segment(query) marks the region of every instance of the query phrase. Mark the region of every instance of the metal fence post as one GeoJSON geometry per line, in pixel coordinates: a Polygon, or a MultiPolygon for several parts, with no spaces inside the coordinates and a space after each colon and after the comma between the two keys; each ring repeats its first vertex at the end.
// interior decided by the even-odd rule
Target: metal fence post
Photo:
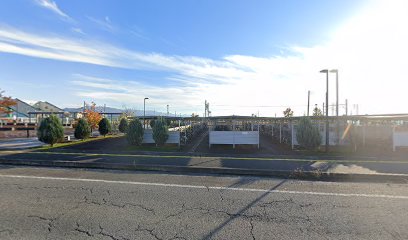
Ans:
{"type": "Polygon", "coordinates": [[[279,142],[282,143],[282,122],[280,122],[279,136],[279,142]]]}

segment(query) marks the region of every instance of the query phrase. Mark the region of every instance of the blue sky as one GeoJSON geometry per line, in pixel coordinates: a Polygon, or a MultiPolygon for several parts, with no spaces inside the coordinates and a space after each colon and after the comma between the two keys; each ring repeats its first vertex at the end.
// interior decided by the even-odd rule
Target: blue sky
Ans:
{"type": "MultiPolygon", "coordinates": [[[[401,102],[407,102],[406,95],[397,86],[404,85],[403,71],[390,73],[390,69],[408,69],[401,59],[408,52],[404,43],[407,38],[406,4],[402,1],[271,1],[240,1],[236,0],[214,1],[155,1],[5,0],[0,3],[0,86],[8,95],[29,101],[45,100],[63,107],[81,106],[83,101],[116,107],[142,108],[143,97],[149,97],[148,108],[164,112],[168,103],[171,110],[188,114],[194,112],[202,115],[204,99],[209,100],[213,115],[243,114],[280,115],[285,107],[292,107],[299,116],[305,112],[307,89],[312,91],[312,104],[324,102],[324,76],[318,72],[323,68],[339,68],[341,80],[340,97],[342,103],[347,97],[351,105],[359,104],[360,113],[407,112],[401,102]],[[387,100],[379,100],[377,96],[385,94],[387,100]]],[[[330,101],[334,102],[334,95],[330,94],[330,101]]],[[[330,90],[334,94],[333,83],[330,90]]]]}

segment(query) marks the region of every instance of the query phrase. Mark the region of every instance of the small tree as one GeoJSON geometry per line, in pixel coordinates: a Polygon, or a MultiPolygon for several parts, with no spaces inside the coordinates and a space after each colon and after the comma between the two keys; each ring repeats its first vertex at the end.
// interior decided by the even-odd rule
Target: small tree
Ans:
{"type": "Polygon", "coordinates": [[[126,137],[130,145],[140,145],[142,144],[144,131],[142,124],[139,119],[135,119],[131,121],[128,126],[126,137]]]}
{"type": "Polygon", "coordinates": [[[168,128],[164,119],[157,119],[154,124],[153,131],[153,138],[157,146],[161,146],[164,145],[167,140],[169,136],[168,132],[168,128]]]}
{"type": "Polygon", "coordinates": [[[119,126],[119,131],[123,133],[126,133],[127,131],[128,126],[128,122],[126,118],[121,118],[119,126]]]}
{"type": "Polygon", "coordinates": [[[106,118],[102,118],[100,122],[99,120],[98,127],[99,133],[104,136],[110,132],[111,132],[112,128],[110,123],[108,119],[106,118]]]}
{"type": "Polygon", "coordinates": [[[153,129],[156,121],[154,120],[150,120],[149,124],[152,129],[153,129]]]}
{"type": "Polygon", "coordinates": [[[90,127],[88,123],[85,119],[81,118],[76,125],[74,134],[75,138],[80,139],[84,139],[89,138],[91,131],[90,127]]]}
{"type": "Polygon", "coordinates": [[[309,117],[302,117],[299,122],[299,123],[296,134],[297,140],[300,146],[304,147],[304,148],[312,150],[317,148],[321,143],[321,137],[320,132],[317,126],[314,125],[311,121],[309,117]]]}
{"type": "Polygon", "coordinates": [[[91,135],[93,130],[94,129],[99,126],[98,125],[102,118],[102,115],[98,112],[96,110],[96,104],[94,103],[92,103],[91,108],[86,110],[85,109],[86,117],[86,118],[91,129],[91,135]]]}
{"type": "Polygon", "coordinates": [[[283,113],[284,117],[287,118],[293,117],[294,112],[290,109],[292,108],[287,108],[283,113]]]}
{"type": "Polygon", "coordinates": [[[313,110],[313,116],[323,116],[323,114],[321,110],[316,106],[313,110]]]}
{"type": "Polygon", "coordinates": [[[3,96],[4,91],[1,91],[0,89],[0,114],[5,113],[5,114],[9,114],[13,112],[12,111],[11,107],[16,105],[18,103],[10,97],[3,96]]]}
{"type": "Polygon", "coordinates": [[[62,125],[60,121],[57,116],[53,115],[42,120],[39,127],[37,131],[38,140],[45,143],[49,144],[52,146],[56,143],[62,141],[64,136],[64,130],[62,125]]]}

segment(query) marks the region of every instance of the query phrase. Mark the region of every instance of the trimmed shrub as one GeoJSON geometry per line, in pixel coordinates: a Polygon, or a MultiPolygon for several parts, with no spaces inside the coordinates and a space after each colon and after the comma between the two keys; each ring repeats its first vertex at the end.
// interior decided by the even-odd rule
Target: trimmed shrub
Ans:
{"type": "Polygon", "coordinates": [[[64,137],[64,130],[62,125],[60,121],[57,116],[53,115],[50,116],[42,120],[39,127],[37,131],[38,140],[47,144],[49,144],[52,146],[56,143],[62,141],[64,137]]]}
{"type": "Polygon", "coordinates": [[[105,135],[111,132],[111,125],[108,119],[107,118],[103,118],[99,121],[98,126],[99,128],[98,129],[100,134],[104,136],[107,136],[105,135]]]}
{"type": "Polygon", "coordinates": [[[153,138],[157,146],[160,146],[164,145],[167,140],[169,136],[168,132],[168,128],[165,121],[162,119],[157,119],[154,124],[153,131],[153,138]]]}
{"type": "Polygon", "coordinates": [[[316,149],[321,143],[321,137],[320,132],[317,126],[314,125],[308,117],[302,117],[300,120],[297,130],[296,134],[297,140],[300,146],[310,150],[316,149]]]}
{"type": "Polygon", "coordinates": [[[217,125],[214,127],[214,131],[231,131],[231,127],[227,125],[217,125]]]}
{"type": "Polygon", "coordinates": [[[152,129],[153,129],[155,124],[156,120],[150,120],[150,123],[149,124],[152,129]]]}
{"type": "Polygon", "coordinates": [[[88,123],[85,119],[81,118],[76,125],[74,134],[75,138],[80,139],[84,139],[89,138],[91,131],[90,127],[88,123]]]}
{"type": "Polygon", "coordinates": [[[126,118],[121,118],[119,125],[119,131],[122,133],[126,133],[128,128],[128,122],[126,118]]]}
{"type": "Polygon", "coordinates": [[[134,119],[129,123],[126,136],[128,142],[132,145],[140,145],[142,144],[144,131],[143,126],[139,119],[134,119]]]}

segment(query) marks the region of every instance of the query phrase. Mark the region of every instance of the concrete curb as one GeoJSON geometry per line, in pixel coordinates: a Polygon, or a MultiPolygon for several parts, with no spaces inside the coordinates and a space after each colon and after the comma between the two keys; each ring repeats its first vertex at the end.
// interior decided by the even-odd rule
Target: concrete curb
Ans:
{"type": "Polygon", "coordinates": [[[387,182],[408,183],[408,174],[360,174],[338,173],[303,171],[270,170],[252,169],[230,168],[193,167],[161,165],[145,165],[137,164],[133,165],[110,163],[88,163],[68,161],[48,161],[38,160],[34,161],[26,160],[14,160],[0,159],[0,164],[5,165],[24,166],[47,167],[57,167],[82,168],[116,170],[141,171],[158,171],[172,173],[189,173],[210,174],[235,175],[273,177],[294,179],[307,180],[329,181],[368,182],[387,182]]]}

